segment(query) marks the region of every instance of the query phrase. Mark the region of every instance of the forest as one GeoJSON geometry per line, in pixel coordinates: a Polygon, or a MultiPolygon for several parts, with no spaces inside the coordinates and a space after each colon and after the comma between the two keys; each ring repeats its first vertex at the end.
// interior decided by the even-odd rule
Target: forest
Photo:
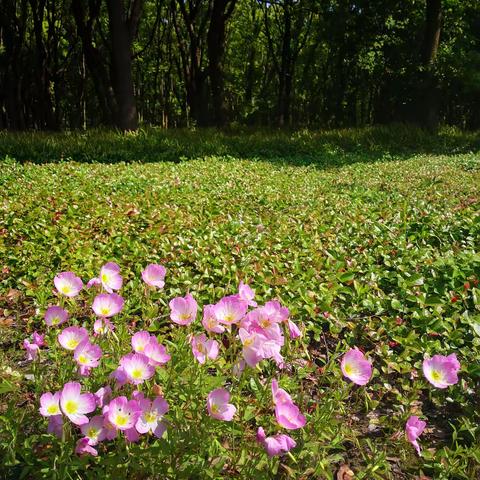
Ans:
{"type": "Polygon", "coordinates": [[[433,130],[440,125],[450,125],[465,129],[480,129],[480,2],[476,0],[252,0],[1,0],[0,8],[0,129],[19,130],[71,130],[107,126],[126,131],[145,126],[177,127],[208,126],[222,127],[239,125],[305,128],[357,127],[398,122],[411,123],[433,130]]]}

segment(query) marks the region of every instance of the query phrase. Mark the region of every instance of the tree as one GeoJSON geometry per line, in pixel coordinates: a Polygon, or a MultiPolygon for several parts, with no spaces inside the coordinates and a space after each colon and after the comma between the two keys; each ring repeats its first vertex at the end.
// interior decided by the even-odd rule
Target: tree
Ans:
{"type": "Polygon", "coordinates": [[[115,124],[122,130],[136,130],[138,126],[137,110],[135,101],[134,86],[132,72],[132,43],[137,33],[138,25],[141,15],[143,0],[132,0],[130,7],[129,12],[125,12],[124,0],[107,0],[111,46],[111,77],[113,90],[115,94],[116,104],[116,109],[114,115],[115,124]]]}
{"type": "Polygon", "coordinates": [[[213,112],[212,123],[217,126],[223,126],[226,124],[227,116],[224,94],[224,76],[223,63],[225,52],[226,30],[226,25],[234,10],[237,0],[213,0],[213,4],[207,38],[208,50],[208,71],[210,83],[213,112]]]}
{"type": "Polygon", "coordinates": [[[442,18],[442,7],[441,0],[426,0],[424,36],[422,55],[421,94],[423,99],[418,102],[420,107],[419,116],[423,125],[430,129],[434,129],[438,126],[439,118],[439,100],[440,94],[435,69],[435,63],[440,41],[442,18]]]}

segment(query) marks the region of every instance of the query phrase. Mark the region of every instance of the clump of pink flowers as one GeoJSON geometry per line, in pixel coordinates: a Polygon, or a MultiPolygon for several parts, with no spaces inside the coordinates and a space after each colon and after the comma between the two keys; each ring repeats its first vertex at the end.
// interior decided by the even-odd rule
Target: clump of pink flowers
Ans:
{"type": "MultiPolygon", "coordinates": [[[[44,315],[48,336],[35,332],[23,342],[29,360],[36,360],[41,348],[54,351],[70,368],[71,379],[62,385],[53,386],[39,397],[39,413],[48,420],[47,432],[63,439],[67,421],[75,438],[73,450],[77,455],[97,456],[107,442],[119,437],[131,442],[165,441],[178,426],[179,412],[184,406],[199,405],[199,409],[192,413],[183,412],[184,417],[203,424],[214,424],[219,428],[231,428],[222,422],[230,422],[237,430],[243,428],[244,403],[253,410],[258,407],[263,416],[254,418],[257,444],[270,458],[289,454],[296,447],[300,429],[308,426],[310,409],[305,409],[312,400],[289,387],[287,391],[279,386],[278,377],[284,387],[295,366],[289,353],[303,335],[302,327],[290,319],[290,310],[275,299],[259,304],[255,299],[255,290],[241,281],[237,292],[202,307],[190,293],[170,299],[168,307],[156,320],[171,318],[159,327],[147,317],[141,330],[133,331],[137,314],[136,297],[128,302],[118,292],[125,283],[118,264],[110,261],[100,268],[99,275],[88,282],[87,289],[83,290],[83,281],[72,272],[62,272],[53,278],[57,293],[70,299],[58,298],[59,305],[49,306],[44,315]],[[252,389],[265,388],[260,398],[267,399],[268,405],[258,405],[245,396],[245,390],[240,386],[245,378],[252,389]],[[187,380],[176,378],[178,363],[190,375],[187,380]],[[79,294],[88,298],[76,311],[74,305],[79,294]],[[68,321],[70,325],[59,331],[55,329],[68,321]],[[91,394],[83,385],[94,386],[91,394]],[[268,437],[260,422],[271,432],[268,437]],[[177,383],[177,390],[172,390],[173,383],[177,383]],[[196,319],[200,311],[201,321],[196,319]]],[[[371,381],[373,372],[371,352],[364,353],[355,346],[342,354],[339,368],[333,367],[356,385],[364,387],[371,381]]],[[[458,382],[459,363],[454,353],[448,356],[436,355],[423,361],[424,377],[437,388],[445,388],[458,382]]],[[[158,264],[149,264],[136,282],[147,284],[141,289],[148,297],[152,289],[164,289],[166,268],[158,264]]],[[[412,415],[404,428],[407,439],[420,455],[418,440],[427,423],[412,415]]],[[[135,282],[126,281],[127,288],[135,282]]]]}
{"type": "Polygon", "coordinates": [[[27,361],[32,361],[37,359],[40,348],[46,345],[45,340],[45,335],[40,334],[35,331],[33,334],[31,339],[25,339],[23,342],[23,346],[26,351],[26,357],[27,361]]]}

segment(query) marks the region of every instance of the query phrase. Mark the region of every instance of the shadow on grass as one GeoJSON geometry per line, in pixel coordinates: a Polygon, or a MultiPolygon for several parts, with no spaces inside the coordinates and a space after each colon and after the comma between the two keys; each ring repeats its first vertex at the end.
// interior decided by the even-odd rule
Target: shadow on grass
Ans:
{"type": "Polygon", "coordinates": [[[406,158],[416,154],[447,155],[477,152],[480,148],[480,132],[468,133],[446,127],[435,134],[413,127],[404,125],[321,131],[299,130],[277,130],[238,128],[219,131],[213,129],[191,130],[184,129],[172,130],[149,128],[133,133],[124,134],[109,130],[92,130],[85,132],[50,133],[40,132],[0,132],[0,161],[10,158],[22,163],[29,162],[39,164],[55,162],[72,161],[85,163],[176,162],[212,156],[225,156],[243,159],[258,159],[298,165],[315,165],[321,168],[337,167],[342,165],[359,162],[367,163],[385,160],[406,158]]]}

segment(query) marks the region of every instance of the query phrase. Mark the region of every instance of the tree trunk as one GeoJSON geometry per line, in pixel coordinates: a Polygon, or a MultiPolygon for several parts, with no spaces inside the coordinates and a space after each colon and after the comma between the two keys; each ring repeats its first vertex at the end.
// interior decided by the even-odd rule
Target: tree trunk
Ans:
{"type": "Polygon", "coordinates": [[[37,83],[35,90],[36,95],[36,108],[34,108],[34,120],[37,127],[41,129],[46,128],[52,130],[56,129],[55,118],[53,108],[53,103],[50,91],[51,84],[47,58],[47,50],[45,46],[43,35],[43,28],[46,0],[30,0],[33,16],[33,21],[35,41],[35,55],[36,59],[35,72],[35,79],[37,83]]]}
{"type": "Polygon", "coordinates": [[[226,29],[226,23],[233,12],[237,0],[214,0],[209,29],[207,37],[207,50],[209,65],[209,73],[213,111],[213,124],[218,127],[224,126],[227,121],[227,109],[224,94],[224,78],[223,63],[225,51],[226,29]]]}
{"type": "Polygon", "coordinates": [[[26,128],[26,121],[23,107],[21,73],[21,63],[20,61],[22,46],[25,40],[25,29],[27,14],[27,4],[26,0],[22,0],[19,7],[20,11],[20,19],[18,16],[15,3],[11,0],[4,0],[0,5],[0,40],[4,49],[3,53],[0,57],[0,82],[2,86],[0,90],[0,110],[3,103],[5,113],[3,122],[5,127],[16,130],[21,130],[26,128]]]}
{"type": "Polygon", "coordinates": [[[283,6],[283,23],[284,29],[283,33],[281,59],[279,78],[278,105],[278,122],[279,126],[289,125],[290,121],[290,112],[292,81],[292,23],[291,0],[286,0],[283,6]]]}
{"type": "Polygon", "coordinates": [[[97,19],[100,13],[100,0],[89,0],[89,15],[86,19],[83,0],[73,0],[71,6],[72,11],[75,21],[77,27],[77,31],[82,43],[82,48],[85,62],[92,78],[93,83],[100,109],[103,123],[109,125],[113,125],[114,119],[114,113],[116,109],[114,94],[110,82],[108,72],[105,66],[103,55],[95,45],[93,34],[93,24],[97,19]]]}
{"type": "MultiPolygon", "coordinates": [[[[110,33],[112,52],[111,77],[117,105],[114,119],[116,124],[120,129],[126,131],[138,129],[138,124],[137,111],[134,92],[134,85],[132,71],[132,42],[140,15],[138,11],[135,17],[126,18],[123,0],[107,0],[110,33]]],[[[137,8],[141,9],[142,0],[136,0],[134,5],[133,9],[137,8]],[[136,8],[135,4],[140,4],[136,8]]]]}

